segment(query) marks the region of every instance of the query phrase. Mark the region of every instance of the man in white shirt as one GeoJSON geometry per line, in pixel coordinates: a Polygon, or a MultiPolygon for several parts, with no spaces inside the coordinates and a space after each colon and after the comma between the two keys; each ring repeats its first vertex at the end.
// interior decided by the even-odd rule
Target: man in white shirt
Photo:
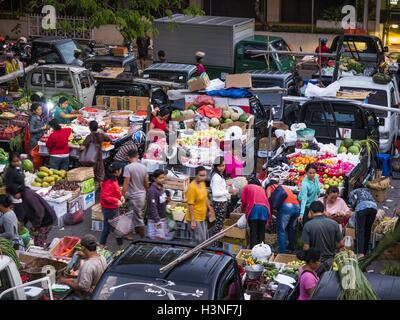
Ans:
{"type": "Polygon", "coordinates": [[[71,65],[78,66],[80,67],[83,66],[83,61],[79,58],[81,58],[81,52],[82,54],[81,50],[75,50],[74,57],[75,58],[72,62],[71,65]]]}

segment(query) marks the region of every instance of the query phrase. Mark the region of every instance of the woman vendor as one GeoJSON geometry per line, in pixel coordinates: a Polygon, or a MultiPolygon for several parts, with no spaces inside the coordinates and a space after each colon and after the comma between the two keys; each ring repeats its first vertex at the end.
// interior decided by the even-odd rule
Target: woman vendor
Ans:
{"type": "Polygon", "coordinates": [[[317,199],[324,204],[326,214],[330,218],[341,224],[345,223],[351,215],[351,211],[343,199],[339,195],[339,191],[338,187],[334,186],[330,186],[327,190],[325,196],[317,199]]]}
{"type": "Polygon", "coordinates": [[[54,119],[60,124],[67,124],[71,123],[72,120],[78,117],[78,112],[71,107],[67,98],[62,96],[59,100],[59,104],[56,108],[54,112],[54,119]]]}
{"type": "Polygon", "coordinates": [[[150,140],[152,140],[155,142],[160,138],[167,138],[166,135],[168,134],[169,130],[168,125],[168,121],[170,114],[170,109],[167,107],[163,107],[157,112],[156,116],[153,117],[150,123],[149,130],[150,140]]]}

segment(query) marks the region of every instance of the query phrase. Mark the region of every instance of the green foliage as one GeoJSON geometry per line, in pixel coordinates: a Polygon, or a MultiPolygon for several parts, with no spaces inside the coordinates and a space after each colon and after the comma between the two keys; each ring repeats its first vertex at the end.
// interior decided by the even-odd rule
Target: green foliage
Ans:
{"type": "MultiPolygon", "coordinates": [[[[53,5],[56,9],[58,15],[65,16],[83,16],[88,18],[87,25],[81,25],[75,28],[81,29],[90,28],[97,28],[103,25],[110,24],[115,24],[126,41],[131,41],[140,36],[146,36],[147,33],[156,34],[157,32],[153,24],[154,16],[170,16],[175,12],[181,12],[188,15],[203,15],[204,13],[198,6],[192,5],[188,7],[184,7],[185,1],[181,0],[84,0],[68,0],[64,1],[52,0],[31,0],[28,5],[29,10],[36,12],[44,5],[53,5]]],[[[71,30],[72,26],[69,22],[57,23],[58,28],[67,31],[71,30]]]]}
{"type": "Polygon", "coordinates": [[[344,16],[341,11],[342,6],[333,6],[324,10],[321,15],[321,19],[324,20],[332,21],[337,22],[341,21],[344,16]]]}

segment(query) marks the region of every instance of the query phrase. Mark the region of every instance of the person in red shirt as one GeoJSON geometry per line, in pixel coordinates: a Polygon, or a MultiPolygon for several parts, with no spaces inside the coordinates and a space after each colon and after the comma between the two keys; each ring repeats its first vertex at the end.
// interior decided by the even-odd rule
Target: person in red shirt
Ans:
{"type": "Polygon", "coordinates": [[[165,107],[163,108],[162,108],[158,111],[156,116],[154,117],[153,118],[150,123],[150,130],[160,130],[164,132],[168,132],[168,121],[167,123],[170,113],[170,112],[169,108],[165,107]]]}
{"type": "MultiPolygon", "coordinates": [[[[315,49],[315,53],[331,53],[331,51],[329,47],[327,45],[328,39],[325,37],[324,37],[320,39],[320,46],[319,46],[315,49]]],[[[322,66],[325,66],[328,62],[328,57],[318,57],[318,64],[322,66]]]]}
{"type": "Polygon", "coordinates": [[[250,248],[252,248],[256,245],[264,242],[265,236],[265,226],[269,219],[270,213],[270,205],[266,195],[265,191],[262,187],[260,181],[256,178],[252,178],[247,185],[243,188],[241,200],[243,210],[244,210],[250,229],[250,248]]]}
{"type": "Polygon", "coordinates": [[[50,168],[58,170],[68,170],[69,166],[69,155],[70,151],[69,144],[69,138],[72,132],[72,128],[61,128],[60,124],[54,119],[49,122],[49,126],[54,130],[50,135],[46,143],[47,148],[50,156],[49,164],[50,168]]]}
{"type": "MultiPolygon", "coordinates": [[[[100,239],[100,245],[105,246],[107,241],[108,236],[111,230],[111,226],[109,223],[109,221],[117,216],[119,212],[119,208],[126,202],[121,192],[118,182],[118,178],[122,173],[121,166],[118,162],[114,162],[107,168],[107,172],[104,180],[101,185],[100,202],[104,219],[103,220],[103,230],[100,239]]],[[[116,241],[120,250],[124,240],[120,237],[116,237],[116,241]]]]}
{"type": "Polygon", "coordinates": [[[205,56],[205,53],[200,51],[199,51],[197,52],[196,53],[196,65],[199,76],[200,75],[205,72],[206,72],[206,70],[203,64],[203,60],[205,56]]]}

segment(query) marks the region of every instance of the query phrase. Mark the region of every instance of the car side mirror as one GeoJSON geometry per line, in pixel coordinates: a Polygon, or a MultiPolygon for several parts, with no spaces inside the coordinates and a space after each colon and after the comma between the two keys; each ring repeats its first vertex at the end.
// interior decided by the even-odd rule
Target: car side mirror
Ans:
{"type": "Polygon", "coordinates": [[[386,46],[383,48],[383,52],[389,52],[389,50],[388,46],[386,46]]]}

